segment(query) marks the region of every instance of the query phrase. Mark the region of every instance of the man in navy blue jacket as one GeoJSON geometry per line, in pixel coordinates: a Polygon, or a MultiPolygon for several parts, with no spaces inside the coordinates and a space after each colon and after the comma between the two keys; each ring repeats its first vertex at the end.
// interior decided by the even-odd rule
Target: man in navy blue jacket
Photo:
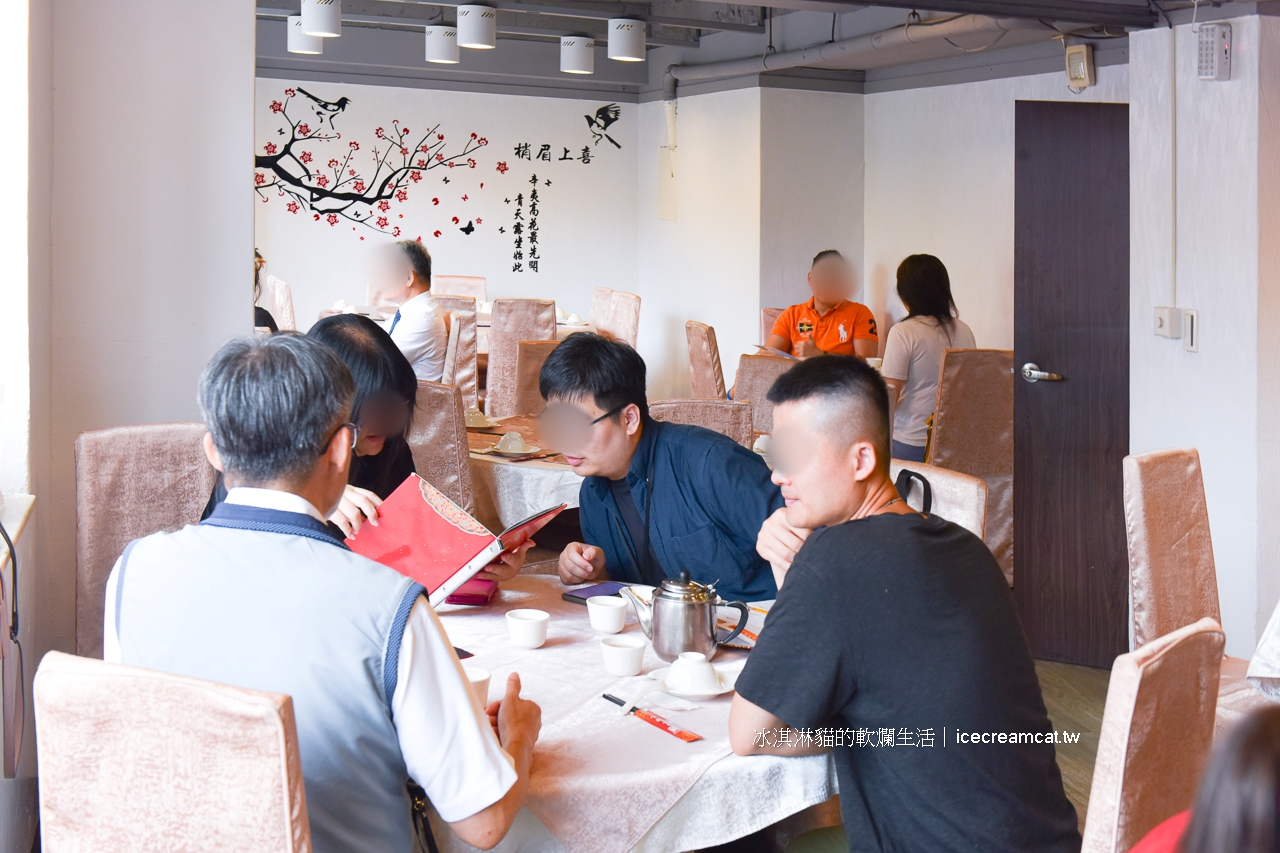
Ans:
{"type": "Polygon", "coordinates": [[[756,538],[764,521],[784,502],[762,458],[723,435],[700,427],[657,422],[648,417],[644,360],[629,346],[594,334],[578,333],[569,337],[550,354],[540,374],[540,391],[548,405],[540,417],[541,430],[550,445],[561,450],[574,470],[585,477],[580,494],[580,516],[584,542],[571,542],[560,555],[558,570],[563,584],[605,579],[656,585],[686,569],[699,583],[714,583],[724,599],[759,600],[775,598],[776,588],[770,565],[756,553],[756,538]]]}

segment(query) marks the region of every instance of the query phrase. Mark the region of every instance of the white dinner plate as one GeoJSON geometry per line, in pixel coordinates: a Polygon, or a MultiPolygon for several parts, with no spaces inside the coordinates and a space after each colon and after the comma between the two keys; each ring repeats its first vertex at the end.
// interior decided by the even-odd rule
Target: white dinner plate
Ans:
{"type": "MultiPolygon", "coordinates": [[[[677,690],[667,685],[665,692],[683,699],[692,700],[706,700],[720,696],[735,690],[736,681],[741,671],[740,667],[728,670],[715,667],[720,679],[721,689],[713,693],[688,693],[677,690]]],[[[665,682],[666,677],[670,670],[669,666],[652,671],[648,674],[649,678],[665,682]]]]}
{"type": "Polygon", "coordinates": [[[516,452],[509,452],[500,450],[496,444],[490,446],[489,452],[500,457],[511,458],[521,457],[538,453],[541,451],[541,447],[528,446],[523,450],[516,452]]]}

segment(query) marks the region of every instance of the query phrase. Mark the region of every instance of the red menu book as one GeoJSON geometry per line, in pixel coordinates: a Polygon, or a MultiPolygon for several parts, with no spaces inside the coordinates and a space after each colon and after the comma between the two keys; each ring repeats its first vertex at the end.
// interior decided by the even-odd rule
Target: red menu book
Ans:
{"type": "Polygon", "coordinates": [[[391,568],[424,585],[432,606],[437,606],[503,551],[503,542],[475,519],[415,473],[408,478],[379,507],[378,527],[364,523],[356,537],[347,539],[346,543],[353,551],[391,568]]]}

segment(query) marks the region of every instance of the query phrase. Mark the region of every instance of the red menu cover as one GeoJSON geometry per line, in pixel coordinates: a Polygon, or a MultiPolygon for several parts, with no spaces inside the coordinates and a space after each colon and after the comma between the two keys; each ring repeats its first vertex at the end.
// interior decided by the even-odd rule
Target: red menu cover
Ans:
{"type": "Polygon", "coordinates": [[[431,604],[436,607],[455,590],[469,580],[503,550],[502,542],[479,522],[414,473],[379,506],[378,527],[365,523],[355,537],[345,541],[353,551],[385,565],[413,579],[425,587],[431,604]]]}

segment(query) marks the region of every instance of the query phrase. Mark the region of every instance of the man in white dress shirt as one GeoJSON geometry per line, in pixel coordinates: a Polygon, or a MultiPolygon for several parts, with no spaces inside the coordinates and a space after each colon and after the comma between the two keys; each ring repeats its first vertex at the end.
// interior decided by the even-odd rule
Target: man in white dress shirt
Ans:
{"type": "Polygon", "coordinates": [[[231,341],[214,357],[201,378],[199,400],[209,432],[204,441],[207,458],[224,473],[230,494],[206,521],[172,533],[158,533],[130,543],[107,581],[104,644],[106,660],[292,696],[315,853],[413,852],[414,832],[405,780],[416,779],[441,817],[468,844],[488,849],[502,839],[526,799],[534,744],[541,725],[538,705],[520,698],[519,675],[511,674],[503,701],[482,709],[440,624],[415,581],[354,553],[329,533],[325,521],[343,494],[354,438],[350,415],[355,386],[345,366],[326,346],[308,337],[286,334],[231,341]]]}
{"type": "Polygon", "coordinates": [[[388,328],[393,340],[411,364],[418,379],[439,382],[442,378],[447,344],[447,330],[441,313],[430,292],[431,280],[431,257],[421,242],[405,240],[379,250],[374,269],[374,284],[382,299],[401,303],[388,328]]]}

